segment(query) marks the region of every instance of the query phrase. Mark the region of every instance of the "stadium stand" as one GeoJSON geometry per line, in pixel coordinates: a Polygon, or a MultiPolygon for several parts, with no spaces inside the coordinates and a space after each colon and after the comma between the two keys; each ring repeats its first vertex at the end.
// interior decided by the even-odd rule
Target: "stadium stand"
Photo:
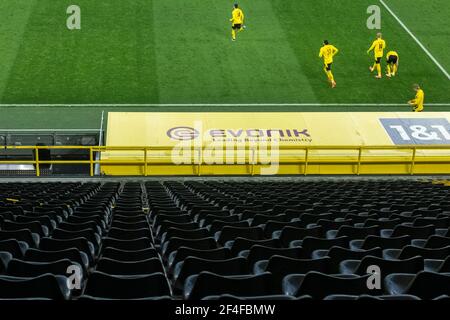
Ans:
{"type": "Polygon", "coordinates": [[[142,299],[146,300],[177,299],[259,299],[394,300],[443,299],[450,294],[450,189],[447,183],[434,183],[429,179],[336,179],[321,178],[289,181],[221,180],[144,180],[137,182],[78,182],[0,183],[0,299],[46,299],[67,300],[142,299]],[[382,286],[379,290],[367,287],[368,267],[374,265],[381,269],[382,286]],[[70,286],[72,266],[79,269],[79,288],[70,286]]]}

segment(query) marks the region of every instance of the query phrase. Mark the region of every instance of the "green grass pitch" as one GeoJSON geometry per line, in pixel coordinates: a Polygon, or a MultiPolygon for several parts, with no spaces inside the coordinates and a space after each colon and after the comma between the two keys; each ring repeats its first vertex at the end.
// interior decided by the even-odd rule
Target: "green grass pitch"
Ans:
{"type": "MultiPolygon", "coordinates": [[[[316,111],[408,111],[409,107],[240,107],[239,103],[395,103],[404,103],[414,95],[410,86],[417,81],[426,90],[426,103],[450,103],[450,82],[434,63],[377,0],[238,0],[245,13],[247,29],[239,34],[236,42],[231,41],[229,17],[234,0],[78,0],[74,2],[81,7],[81,30],[69,31],[66,26],[66,8],[75,1],[57,0],[13,0],[0,2],[0,104],[198,104],[237,104],[232,107],[43,107],[39,106],[1,107],[0,128],[60,128],[99,127],[101,110],[158,111],[316,111]],[[389,48],[400,53],[400,75],[394,79],[377,79],[367,70],[374,58],[365,54],[377,31],[366,29],[367,7],[373,4],[381,6],[382,31],[389,48]],[[328,86],[318,54],[323,39],[327,39],[341,50],[332,68],[339,87],[332,90],[328,86]]],[[[448,0],[415,0],[412,6],[410,0],[384,0],[446,70],[450,70],[450,30],[447,21],[450,4],[448,0]]],[[[450,107],[427,107],[425,111],[444,111],[450,107]]]]}

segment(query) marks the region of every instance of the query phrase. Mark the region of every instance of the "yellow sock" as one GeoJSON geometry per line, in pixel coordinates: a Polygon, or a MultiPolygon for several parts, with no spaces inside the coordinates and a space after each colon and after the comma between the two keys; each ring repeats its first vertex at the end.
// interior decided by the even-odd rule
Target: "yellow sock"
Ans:
{"type": "Polygon", "coordinates": [[[389,76],[391,74],[391,70],[390,65],[387,65],[387,72],[389,76]]]}
{"type": "Polygon", "coordinates": [[[323,69],[325,73],[326,74],[328,79],[329,79],[329,77],[328,70],[324,67],[323,69]]]}
{"type": "Polygon", "coordinates": [[[376,66],[378,74],[378,76],[381,76],[381,68],[380,64],[377,64],[376,66]]]}
{"type": "Polygon", "coordinates": [[[375,69],[377,65],[378,64],[374,63],[372,69],[375,69]]]}
{"type": "Polygon", "coordinates": [[[234,29],[232,29],[232,39],[236,39],[236,33],[234,29]]]}
{"type": "Polygon", "coordinates": [[[331,71],[327,71],[327,73],[328,77],[331,82],[334,82],[334,77],[331,71]]]}
{"type": "Polygon", "coordinates": [[[393,68],[393,75],[395,75],[397,71],[397,65],[394,65],[393,68]]]}

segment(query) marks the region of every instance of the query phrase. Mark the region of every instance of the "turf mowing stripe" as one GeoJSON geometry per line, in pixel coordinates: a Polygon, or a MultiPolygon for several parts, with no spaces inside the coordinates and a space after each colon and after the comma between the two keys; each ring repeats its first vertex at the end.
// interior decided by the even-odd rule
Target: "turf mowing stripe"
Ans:
{"type": "MultiPolygon", "coordinates": [[[[243,104],[235,103],[229,103],[219,104],[211,103],[209,104],[181,103],[179,104],[0,104],[0,107],[278,107],[307,107],[311,106],[324,107],[405,107],[409,106],[408,104],[392,103],[314,103],[241,103],[243,104]]],[[[424,106],[450,106],[450,103],[429,103],[424,106]]]]}
{"type": "Polygon", "coordinates": [[[450,76],[448,72],[445,69],[436,59],[428,50],[408,28],[399,18],[390,8],[383,0],[379,0],[380,2],[386,9],[397,21],[402,27],[415,41],[430,58],[444,74],[447,78],[449,80],[450,80],[450,76]]]}
{"type": "Polygon", "coordinates": [[[26,31],[31,16],[37,2],[36,0],[19,0],[21,1],[16,0],[14,4],[3,1],[0,5],[0,20],[1,18],[0,35],[1,40],[0,49],[1,64],[0,67],[0,98],[2,97],[6,89],[7,84],[17,58],[23,44],[23,37],[26,31]]]}

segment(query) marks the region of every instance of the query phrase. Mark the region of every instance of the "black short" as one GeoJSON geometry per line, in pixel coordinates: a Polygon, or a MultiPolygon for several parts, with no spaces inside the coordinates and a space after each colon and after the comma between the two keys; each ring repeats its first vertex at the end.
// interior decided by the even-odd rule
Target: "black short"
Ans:
{"type": "Polygon", "coordinates": [[[237,30],[237,29],[241,29],[242,25],[240,24],[234,24],[233,26],[232,24],[232,29],[237,30]]]}
{"type": "Polygon", "coordinates": [[[328,64],[325,64],[325,69],[328,71],[332,70],[331,69],[332,63],[328,64]]]}
{"type": "Polygon", "coordinates": [[[375,59],[376,64],[380,64],[381,60],[381,57],[379,57],[375,59]]]}
{"type": "Polygon", "coordinates": [[[389,55],[391,56],[388,56],[387,61],[388,64],[396,64],[398,60],[398,57],[393,55],[389,55]]]}

